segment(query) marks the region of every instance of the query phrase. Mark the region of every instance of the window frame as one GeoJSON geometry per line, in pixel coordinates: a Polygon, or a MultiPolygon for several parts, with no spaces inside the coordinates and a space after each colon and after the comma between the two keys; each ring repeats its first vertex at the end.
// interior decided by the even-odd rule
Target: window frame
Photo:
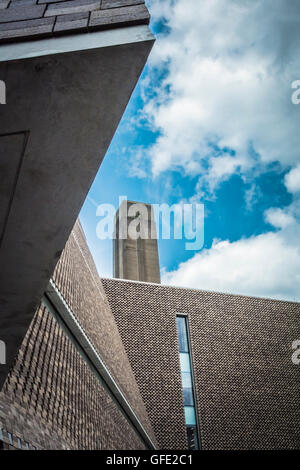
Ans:
{"type": "Polygon", "coordinates": [[[15,445],[13,443],[13,436],[11,432],[7,431],[8,441],[9,439],[9,445],[13,445],[11,446],[15,445]]]}
{"type": "MultiPolygon", "coordinates": [[[[187,313],[180,312],[176,312],[176,318],[175,316],[176,326],[177,337],[178,351],[178,355],[180,371],[180,376],[181,374],[180,354],[179,339],[177,325],[177,318],[181,317],[185,319],[185,322],[187,338],[188,351],[190,362],[192,389],[193,398],[195,414],[195,419],[196,423],[194,427],[196,428],[198,450],[202,449],[200,428],[199,411],[198,402],[196,392],[195,382],[194,365],[194,360],[192,347],[189,321],[189,317],[187,313]]],[[[183,388],[182,379],[181,377],[182,396],[184,401],[183,392],[183,388]]],[[[185,425],[186,429],[193,426],[185,425]]]]}

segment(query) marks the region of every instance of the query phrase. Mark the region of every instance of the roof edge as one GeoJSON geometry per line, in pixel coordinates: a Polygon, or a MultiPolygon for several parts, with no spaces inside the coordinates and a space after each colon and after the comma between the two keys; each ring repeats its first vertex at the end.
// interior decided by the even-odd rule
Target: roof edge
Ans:
{"type": "Polygon", "coordinates": [[[23,42],[2,44],[1,47],[0,62],[5,62],[13,60],[17,60],[28,59],[36,57],[48,56],[65,53],[70,53],[116,46],[148,41],[154,42],[155,38],[148,25],[138,25],[98,31],[89,33],[73,34],[63,36],[40,39],[23,42]]]}
{"type": "Polygon", "coordinates": [[[208,290],[189,287],[185,287],[158,283],[153,283],[126,279],[116,278],[101,277],[101,281],[116,281],[120,282],[129,283],[141,284],[158,287],[163,288],[177,289],[187,291],[193,291],[211,294],[216,294],[221,295],[232,296],[241,298],[250,299],[264,300],[274,302],[289,303],[299,305],[300,302],[296,301],[287,300],[268,297],[258,296],[252,296],[244,294],[237,294],[228,292],[208,290]]]}

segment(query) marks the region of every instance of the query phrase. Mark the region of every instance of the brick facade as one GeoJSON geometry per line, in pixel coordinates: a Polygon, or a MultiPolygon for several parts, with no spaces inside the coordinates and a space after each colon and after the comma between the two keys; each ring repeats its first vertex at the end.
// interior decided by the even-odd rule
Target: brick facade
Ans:
{"type": "Polygon", "coordinates": [[[18,448],[17,438],[21,441],[22,449],[28,442],[30,449],[45,449],[143,449],[144,445],[85,363],[70,341],[64,334],[48,310],[42,307],[37,312],[20,349],[13,368],[6,381],[3,390],[0,394],[0,427],[3,431],[4,445],[9,446],[8,432],[12,435],[14,448],[18,448]]]}
{"type": "MultiPolygon", "coordinates": [[[[28,445],[44,449],[144,449],[145,445],[111,398],[98,381],[53,317],[44,306],[40,306],[32,322],[0,395],[0,427],[3,431],[4,445],[9,446],[8,432],[14,437],[13,446],[17,448],[17,438],[28,445]]],[[[53,279],[91,341],[154,442],[155,438],[137,385],[116,325],[86,243],[80,224],[77,222],[54,273],[53,279]]]]}
{"type": "MultiPolygon", "coordinates": [[[[152,440],[160,449],[187,449],[176,323],[176,313],[183,313],[188,316],[196,393],[196,402],[200,427],[200,438],[203,449],[295,449],[300,447],[299,390],[299,368],[291,362],[292,342],[298,338],[300,303],[295,303],[178,288],[139,282],[109,279],[100,280],[80,226],[77,222],[62,254],[52,278],[70,308],[104,362],[152,440]]],[[[104,388],[46,307],[40,304],[0,394],[0,448],[77,449],[144,449],[146,445],[104,388]]]]}
{"type": "Polygon", "coordinates": [[[24,0],[0,0],[0,41],[5,42],[13,40],[17,40],[55,36],[65,33],[77,33],[88,32],[116,27],[140,25],[149,23],[150,16],[143,0],[24,0]]]}
{"type": "Polygon", "coordinates": [[[120,336],[117,325],[110,308],[102,284],[86,242],[85,237],[79,222],[77,222],[72,232],[53,275],[53,280],[66,300],[69,306],[118,384],[123,391],[150,436],[155,439],[142,398],[120,336]]]}
{"type": "Polygon", "coordinates": [[[292,363],[292,342],[299,337],[299,325],[300,303],[295,303],[178,288],[122,280],[102,279],[103,284],[143,398],[160,448],[181,449],[187,446],[185,428],[176,325],[176,313],[184,313],[188,315],[200,428],[200,440],[204,449],[293,449],[300,447],[299,382],[299,367],[292,363]]]}

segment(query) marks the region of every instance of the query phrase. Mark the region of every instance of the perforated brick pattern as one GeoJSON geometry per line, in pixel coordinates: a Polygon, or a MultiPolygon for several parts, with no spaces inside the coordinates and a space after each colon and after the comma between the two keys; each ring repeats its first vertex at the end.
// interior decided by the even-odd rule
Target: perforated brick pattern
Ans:
{"type": "Polygon", "coordinates": [[[137,384],[116,324],[109,305],[100,279],[86,242],[85,237],[79,222],[77,221],[74,227],[53,275],[53,279],[77,319],[122,391],[131,405],[154,443],[155,437],[137,384]]]}
{"type": "Polygon", "coordinates": [[[150,17],[143,0],[9,0],[0,0],[0,41],[4,42],[53,36],[65,33],[79,33],[125,26],[131,26],[149,23],[150,17]]]}
{"type": "Polygon", "coordinates": [[[186,444],[176,325],[176,313],[188,314],[202,447],[206,449],[294,449],[300,447],[299,380],[299,367],[292,363],[292,342],[299,337],[300,304],[170,287],[129,281],[106,279],[102,281],[149,415],[160,448],[184,448],[186,444]]]}
{"type": "MultiPolygon", "coordinates": [[[[144,445],[134,430],[95,377],[47,309],[43,307],[36,313],[0,396],[0,428],[4,429],[5,445],[9,445],[8,432],[38,448],[45,449],[58,449],[62,448],[81,449],[142,449],[144,445]]],[[[88,248],[79,222],[77,221],[53,275],[53,279],[64,298],[101,357],[110,372],[154,443],[156,440],[142,398],[99,277],[88,248]]]]}
{"type": "Polygon", "coordinates": [[[0,394],[0,427],[3,431],[3,437],[6,448],[18,448],[17,438],[19,438],[24,446],[26,442],[38,449],[144,449],[143,444],[109,396],[102,387],[57,323],[45,307],[41,307],[37,312],[26,335],[12,369],[0,394]],[[13,445],[9,446],[8,432],[12,435],[13,445]]]}

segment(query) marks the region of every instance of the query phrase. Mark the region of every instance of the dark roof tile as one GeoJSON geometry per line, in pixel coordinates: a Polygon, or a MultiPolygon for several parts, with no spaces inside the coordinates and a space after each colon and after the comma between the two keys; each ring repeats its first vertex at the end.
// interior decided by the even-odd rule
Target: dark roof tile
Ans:
{"type": "Polygon", "coordinates": [[[0,0],[0,26],[0,42],[28,40],[32,37],[36,38],[71,32],[73,33],[86,31],[145,24],[149,23],[150,16],[143,0],[23,0],[0,0]]]}

